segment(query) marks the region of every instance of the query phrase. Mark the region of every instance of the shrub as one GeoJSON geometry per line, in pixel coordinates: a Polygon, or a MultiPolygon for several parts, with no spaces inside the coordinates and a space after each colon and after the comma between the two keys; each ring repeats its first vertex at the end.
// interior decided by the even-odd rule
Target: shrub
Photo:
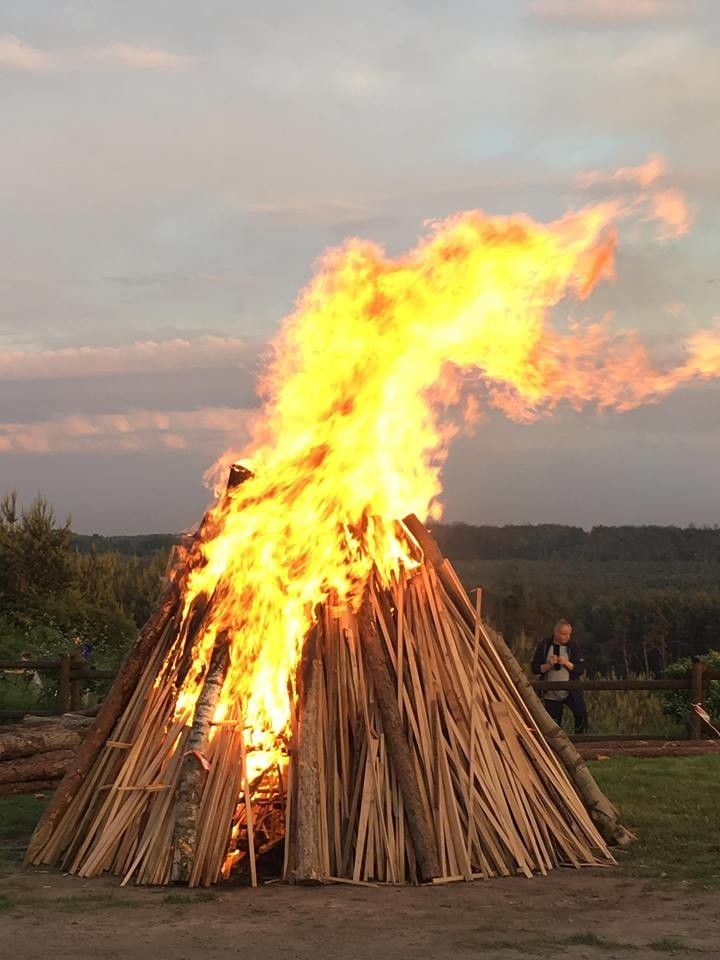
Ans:
{"type": "MultiPolygon", "coordinates": [[[[691,696],[689,690],[672,690],[664,692],[664,712],[678,722],[688,724],[691,714],[691,696]]],[[[710,681],[708,686],[706,708],[714,725],[720,726],[720,681],[710,681]]],[[[687,657],[670,664],[664,673],[668,679],[689,677],[692,666],[692,659],[687,657]]],[[[710,670],[720,670],[720,650],[710,650],[701,658],[710,670]]]]}

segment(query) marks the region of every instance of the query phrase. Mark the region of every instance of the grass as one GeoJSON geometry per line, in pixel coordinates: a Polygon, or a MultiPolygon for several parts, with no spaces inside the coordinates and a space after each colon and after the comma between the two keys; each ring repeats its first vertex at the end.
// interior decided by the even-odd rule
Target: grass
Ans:
{"type": "Polygon", "coordinates": [[[637,842],[619,856],[622,871],[629,876],[683,881],[714,889],[720,889],[720,820],[718,816],[717,793],[720,780],[720,757],[712,755],[691,757],[638,758],[616,757],[609,761],[589,763],[590,767],[600,787],[621,810],[623,822],[638,835],[637,842]]]}
{"type": "MultiPolygon", "coordinates": [[[[26,844],[41,815],[47,801],[38,799],[32,796],[19,796],[15,797],[0,797],[0,876],[6,873],[20,861],[21,850],[26,844]]],[[[0,910],[8,909],[0,898],[0,910]]]]}
{"type": "Polygon", "coordinates": [[[28,839],[40,817],[47,801],[37,799],[31,795],[23,795],[14,797],[0,797],[0,842],[19,839],[23,840],[28,839]]]}
{"type": "Polygon", "coordinates": [[[667,953],[673,955],[690,952],[690,949],[681,941],[676,938],[665,937],[652,941],[648,944],[649,948],[659,953],[667,953]]]}
{"type": "MultiPolygon", "coordinates": [[[[662,694],[645,690],[636,691],[586,691],[585,696],[588,711],[589,733],[611,737],[615,735],[661,736],[667,739],[678,739],[687,735],[687,729],[665,714],[662,694]]],[[[571,716],[569,710],[565,710],[567,732],[572,732],[571,716]]]]}

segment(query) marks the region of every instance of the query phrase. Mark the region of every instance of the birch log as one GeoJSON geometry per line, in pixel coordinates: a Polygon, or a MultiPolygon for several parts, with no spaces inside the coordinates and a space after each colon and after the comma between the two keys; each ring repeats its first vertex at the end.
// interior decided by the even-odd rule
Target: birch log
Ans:
{"type": "Polygon", "coordinates": [[[320,833],[320,713],[322,674],[322,663],[317,654],[317,626],[308,637],[301,673],[302,680],[296,756],[297,783],[295,800],[294,851],[295,863],[291,875],[296,883],[317,883],[323,879],[320,833]]]}
{"type": "Polygon", "coordinates": [[[211,656],[202,690],[198,697],[178,783],[175,804],[175,820],[172,839],[173,857],[171,881],[188,882],[193,865],[197,840],[199,807],[207,775],[205,767],[205,752],[208,746],[212,719],[221,694],[229,663],[229,639],[224,633],[217,640],[211,656]]]}

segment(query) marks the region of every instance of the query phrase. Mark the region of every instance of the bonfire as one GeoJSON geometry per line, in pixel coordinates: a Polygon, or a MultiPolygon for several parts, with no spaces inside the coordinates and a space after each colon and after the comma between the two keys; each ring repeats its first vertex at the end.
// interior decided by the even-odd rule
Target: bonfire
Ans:
{"type": "Polygon", "coordinates": [[[466,213],[434,227],[428,239],[404,257],[391,261],[374,245],[354,240],[328,255],[275,342],[259,388],[265,404],[249,423],[250,438],[214,505],[176,561],[156,611],[137,639],[95,724],[33,836],[27,858],[87,877],[110,871],[127,883],[208,885],[238,875],[255,884],[269,877],[308,882],[439,882],[546,873],[557,866],[611,865],[610,845],[630,838],[562,731],[547,716],[506,646],[482,620],[479,592],[473,602],[417,517],[439,517],[440,473],[453,435],[478,418],[478,398],[518,418],[531,418],[565,400],[628,409],[697,376],[715,376],[720,366],[717,339],[706,333],[692,340],[682,367],[657,373],[637,340],[596,325],[559,332],[550,325],[549,310],[568,294],[584,297],[611,272],[619,204],[609,203],[569,215],[551,225],[466,213]]]}

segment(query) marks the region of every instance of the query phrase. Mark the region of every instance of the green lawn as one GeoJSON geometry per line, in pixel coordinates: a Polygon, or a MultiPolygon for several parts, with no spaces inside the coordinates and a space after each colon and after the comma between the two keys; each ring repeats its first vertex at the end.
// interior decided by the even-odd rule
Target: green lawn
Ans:
{"type": "Polygon", "coordinates": [[[26,796],[8,797],[0,797],[0,844],[7,846],[8,841],[22,841],[28,839],[41,815],[47,801],[37,799],[31,795],[26,796]]]}
{"type": "MultiPolygon", "coordinates": [[[[600,786],[620,809],[623,822],[637,834],[638,839],[629,849],[617,854],[621,872],[629,876],[684,881],[710,888],[720,888],[720,757],[716,756],[667,758],[620,758],[588,764],[600,786]]],[[[26,842],[42,812],[45,802],[31,797],[0,798],[0,867],[6,870],[20,859],[22,845],[26,842]]]]}
{"type": "Polygon", "coordinates": [[[588,764],[599,785],[621,811],[623,823],[635,832],[638,838],[628,851],[618,854],[622,871],[631,876],[687,881],[714,888],[720,888],[720,756],[652,758],[618,758],[588,764]]]}
{"type": "MultiPolygon", "coordinates": [[[[0,797],[0,876],[6,873],[21,860],[23,849],[43,811],[47,800],[39,800],[32,796],[20,796],[16,797],[0,797]]],[[[0,898],[0,909],[2,909],[2,902],[0,898]]]]}

